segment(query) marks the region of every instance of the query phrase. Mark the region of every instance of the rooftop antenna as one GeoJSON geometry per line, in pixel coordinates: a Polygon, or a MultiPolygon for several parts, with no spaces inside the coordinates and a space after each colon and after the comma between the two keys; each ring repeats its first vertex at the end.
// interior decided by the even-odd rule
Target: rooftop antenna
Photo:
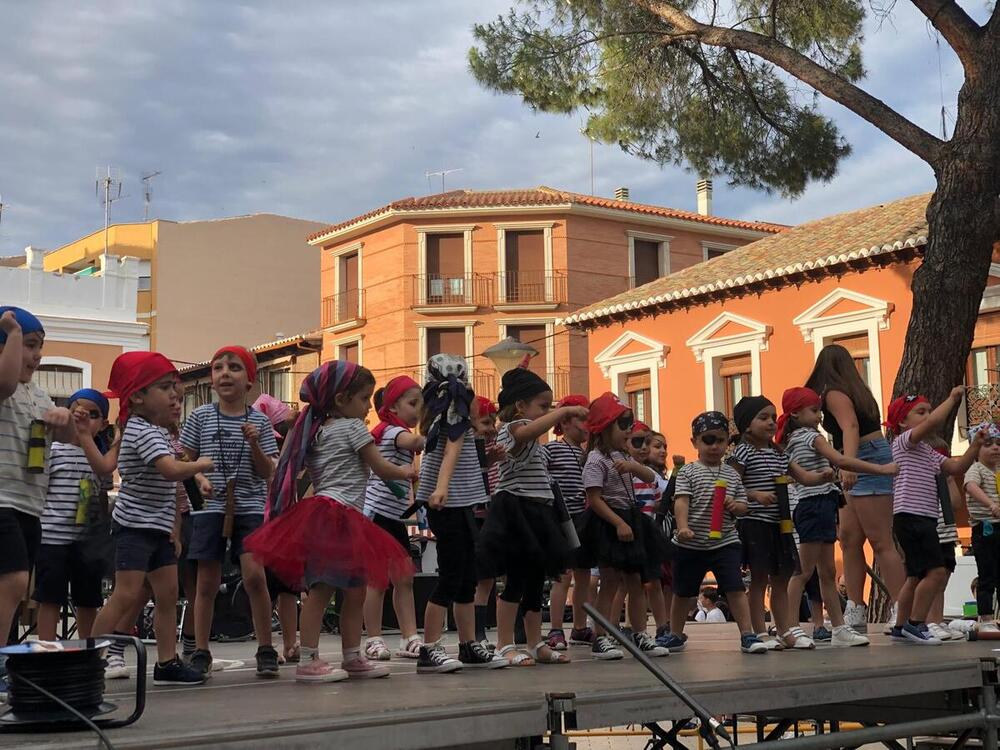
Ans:
{"type": "Polygon", "coordinates": [[[0,224],[2,224],[2,220],[4,207],[5,204],[3,203],[2,194],[0,194],[0,224]]]}
{"type": "Polygon", "coordinates": [[[95,190],[98,198],[104,204],[104,238],[105,254],[108,253],[109,246],[108,241],[111,203],[122,198],[121,192],[122,184],[119,170],[108,165],[106,169],[106,174],[102,175],[99,166],[96,171],[95,190]]]}
{"type": "Polygon", "coordinates": [[[441,177],[441,192],[444,192],[445,188],[445,176],[452,173],[463,171],[463,168],[454,168],[452,169],[446,169],[435,171],[429,171],[424,174],[428,181],[428,189],[430,192],[431,186],[431,177],[441,177]]]}
{"type": "Polygon", "coordinates": [[[587,128],[582,126],[579,131],[583,135],[589,140],[590,164],[590,195],[595,195],[595,173],[594,150],[594,137],[588,132],[587,128]]]}
{"type": "Polygon", "coordinates": [[[141,179],[144,186],[144,221],[149,221],[149,211],[152,197],[151,182],[153,178],[162,174],[162,172],[158,170],[142,176],[141,179]]]}

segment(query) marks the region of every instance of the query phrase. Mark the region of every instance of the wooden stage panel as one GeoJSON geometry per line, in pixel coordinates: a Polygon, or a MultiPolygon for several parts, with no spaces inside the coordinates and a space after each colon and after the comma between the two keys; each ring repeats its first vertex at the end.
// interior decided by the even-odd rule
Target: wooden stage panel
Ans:
{"type": "MultiPolygon", "coordinates": [[[[263,681],[250,670],[215,673],[207,685],[191,688],[152,688],[148,692],[146,713],[135,726],[108,733],[119,750],[209,746],[213,747],[312,748],[334,742],[339,750],[457,746],[545,733],[549,693],[574,693],[578,726],[582,729],[687,717],[691,713],[634,660],[608,664],[591,660],[587,649],[571,647],[574,664],[441,675],[415,675],[415,662],[392,660],[393,676],[387,680],[336,683],[324,686],[294,684],[294,667],[283,667],[280,680],[263,681]]],[[[935,648],[891,643],[876,635],[872,647],[745,655],[738,652],[733,624],[691,627],[691,643],[686,651],[657,661],[714,713],[760,713],[982,687],[982,660],[995,661],[991,643],[948,643],[935,648]]],[[[0,747],[94,748],[94,734],[78,733],[52,735],[0,734],[0,747]]],[[[133,680],[108,683],[108,699],[128,708],[133,680]]],[[[324,641],[323,653],[331,655],[340,650],[324,641]]]]}

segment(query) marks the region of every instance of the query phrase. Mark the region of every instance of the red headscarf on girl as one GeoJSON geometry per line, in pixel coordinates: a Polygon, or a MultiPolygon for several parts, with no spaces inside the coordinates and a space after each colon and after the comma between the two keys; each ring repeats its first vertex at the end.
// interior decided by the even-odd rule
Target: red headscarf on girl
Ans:
{"type": "Polygon", "coordinates": [[[776,443],[782,443],[787,422],[792,413],[811,406],[820,407],[822,403],[821,396],[809,387],[795,387],[786,390],[782,397],[782,415],[778,418],[775,439],[776,443]]]}
{"type": "Polygon", "coordinates": [[[585,424],[587,431],[592,434],[599,434],[629,409],[616,395],[610,392],[605,392],[591,403],[589,407],[590,411],[585,424]]]}
{"type": "Polygon", "coordinates": [[[119,407],[118,424],[125,425],[128,419],[130,410],[130,395],[154,383],[166,375],[178,373],[176,368],[165,356],[156,352],[136,351],[121,354],[114,360],[109,377],[109,390],[103,395],[119,399],[119,407]]]}
{"type": "Polygon", "coordinates": [[[233,345],[220,348],[212,357],[211,362],[213,363],[225,354],[230,354],[238,358],[244,366],[248,377],[248,383],[251,385],[256,382],[257,370],[257,364],[253,355],[245,348],[241,346],[233,345]]]}
{"type": "Polygon", "coordinates": [[[476,396],[473,401],[473,408],[476,414],[480,417],[495,414],[499,411],[495,403],[489,398],[482,396],[476,396]]]}
{"type": "Polygon", "coordinates": [[[380,442],[388,426],[395,426],[410,429],[391,409],[399,399],[409,390],[415,388],[419,390],[420,386],[417,382],[407,375],[399,375],[390,380],[384,389],[382,406],[377,413],[380,421],[371,433],[377,446],[380,442]]]}
{"type": "Polygon", "coordinates": [[[902,423],[906,418],[911,410],[921,403],[929,403],[928,399],[921,395],[906,395],[896,398],[890,405],[888,410],[887,419],[882,425],[886,427],[894,434],[899,434],[899,429],[902,423]]]}

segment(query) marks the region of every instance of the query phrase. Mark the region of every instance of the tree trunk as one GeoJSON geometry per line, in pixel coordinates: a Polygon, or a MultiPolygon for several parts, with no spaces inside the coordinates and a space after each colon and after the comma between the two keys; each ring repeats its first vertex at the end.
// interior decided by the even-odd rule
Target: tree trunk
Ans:
{"type": "MultiPolygon", "coordinates": [[[[980,63],[968,76],[959,94],[956,130],[934,167],[938,186],[927,208],[928,244],[912,282],[913,306],[893,395],[920,392],[936,404],[945,398],[952,387],[963,383],[981,299],[987,282],[993,245],[1000,237],[998,198],[1000,191],[1000,49],[995,45],[981,51],[980,63]]],[[[951,421],[944,431],[946,438],[952,435],[951,421]]]]}

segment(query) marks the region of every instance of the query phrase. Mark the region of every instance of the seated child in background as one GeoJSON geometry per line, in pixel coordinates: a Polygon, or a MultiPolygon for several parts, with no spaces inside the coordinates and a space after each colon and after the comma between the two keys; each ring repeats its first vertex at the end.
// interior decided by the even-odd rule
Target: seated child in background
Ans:
{"type": "Polygon", "coordinates": [[[698,611],[695,617],[696,622],[715,623],[726,623],[726,618],[725,613],[717,606],[720,598],[717,588],[712,587],[704,587],[698,598],[698,611]]]}
{"type": "Polygon", "coordinates": [[[964,481],[970,523],[972,527],[972,547],[979,575],[973,583],[973,594],[977,602],[978,618],[981,630],[997,630],[994,620],[996,595],[1000,580],[1000,500],[998,493],[997,473],[1000,462],[1000,426],[993,423],[984,423],[969,429],[970,441],[978,432],[985,435],[977,460],[965,474],[964,481]]]}

